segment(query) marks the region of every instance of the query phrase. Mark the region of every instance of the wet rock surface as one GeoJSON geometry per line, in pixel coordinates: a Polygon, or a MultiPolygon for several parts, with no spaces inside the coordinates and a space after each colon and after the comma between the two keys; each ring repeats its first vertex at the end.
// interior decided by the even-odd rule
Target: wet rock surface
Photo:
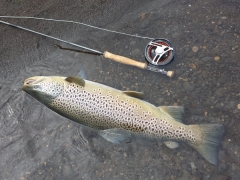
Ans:
{"type": "MultiPolygon", "coordinates": [[[[31,16],[69,20],[86,23],[100,27],[123,32],[157,38],[165,38],[170,40],[175,47],[176,53],[174,61],[162,68],[169,70],[175,70],[175,76],[171,79],[163,75],[110,61],[101,57],[87,54],[59,49],[55,45],[59,45],[69,48],[76,48],[59,42],[11,27],[0,24],[0,159],[0,179],[152,179],[240,179],[240,145],[239,140],[240,118],[240,70],[239,53],[240,25],[239,21],[240,5],[237,0],[226,1],[222,0],[206,1],[159,1],[155,0],[149,1],[140,0],[136,1],[94,1],[36,0],[32,1],[20,0],[2,0],[0,4],[0,15],[31,16]],[[183,143],[177,149],[169,150],[162,142],[138,137],[134,137],[131,143],[116,145],[107,142],[98,136],[96,131],[70,121],[54,113],[29,96],[21,90],[22,81],[28,77],[38,75],[58,75],[65,76],[81,74],[81,70],[85,71],[87,79],[108,85],[123,90],[132,90],[145,92],[144,100],[157,105],[185,105],[184,123],[189,124],[219,123],[224,125],[226,129],[220,149],[218,166],[211,165],[189,146],[183,143]]],[[[144,49],[149,40],[130,37],[98,30],[74,24],[22,19],[1,19],[34,30],[101,51],[108,51],[144,62],[144,49]]]]}

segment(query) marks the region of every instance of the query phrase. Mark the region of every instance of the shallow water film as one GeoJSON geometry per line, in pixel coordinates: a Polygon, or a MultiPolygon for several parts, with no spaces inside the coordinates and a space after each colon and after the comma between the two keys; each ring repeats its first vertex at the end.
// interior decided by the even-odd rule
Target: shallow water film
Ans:
{"type": "MultiPolygon", "coordinates": [[[[158,179],[219,179],[223,180],[231,179],[236,180],[240,178],[240,90],[240,63],[239,59],[240,35],[240,4],[238,0],[223,0],[199,1],[155,0],[149,1],[137,0],[129,1],[91,0],[87,1],[43,0],[28,1],[24,0],[1,0],[0,5],[0,15],[30,16],[70,20],[89,24],[100,27],[122,32],[156,38],[165,38],[171,41],[176,51],[174,60],[169,64],[161,67],[175,72],[174,77],[170,78],[161,74],[117,63],[101,57],[74,51],[60,49],[57,45],[67,48],[78,48],[28,32],[5,25],[0,24],[0,157],[0,179],[87,179],[158,179]],[[219,151],[219,162],[217,166],[212,165],[188,145],[183,143],[176,149],[168,149],[163,142],[135,136],[130,142],[117,145],[112,144],[99,136],[96,130],[83,126],[58,115],[21,90],[22,83],[26,78],[39,75],[50,76],[86,76],[88,80],[98,82],[124,91],[129,90],[144,92],[144,99],[157,106],[183,105],[185,109],[183,123],[188,124],[216,123],[225,125],[225,131],[219,151]]],[[[0,19],[103,52],[107,51],[134,59],[145,63],[144,50],[149,40],[107,32],[75,24],[27,19],[0,19]]]]}

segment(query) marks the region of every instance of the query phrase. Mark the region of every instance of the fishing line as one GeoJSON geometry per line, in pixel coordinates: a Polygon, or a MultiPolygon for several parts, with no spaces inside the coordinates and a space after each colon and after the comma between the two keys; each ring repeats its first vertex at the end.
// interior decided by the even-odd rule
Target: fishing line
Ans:
{"type": "Polygon", "coordinates": [[[77,24],[93,28],[100,30],[106,31],[108,32],[115,33],[128,36],[140,38],[145,39],[153,40],[154,38],[149,37],[145,37],[137,35],[130,34],[116,31],[103,28],[102,28],[95,26],[79,22],[67,20],[61,20],[45,18],[34,17],[22,16],[0,16],[0,18],[4,18],[21,19],[32,19],[48,21],[61,22],[77,24]]]}
{"type": "MultiPolygon", "coordinates": [[[[145,49],[145,57],[148,62],[146,63],[139,62],[135,60],[122,56],[111,53],[107,51],[101,52],[100,51],[83,46],[67,41],[58,38],[39,32],[20,26],[4,21],[0,20],[0,24],[1,23],[20,29],[27,31],[46,37],[78,47],[89,51],[96,55],[101,55],[105,58],[116,61],[117,62],[129,65],[138,67],[142,69],[146,69],[152,71],[161,73],[166,75],[171,78],[174,74],[174,72],[172,71],[166,71],[163,69],[161,69],[158,67],[167,64],[173,60],[175,51],[174,50],[171,43],[166,39],[161,38],[157,39],[135,35],[119,32],[101,28],[83,23],[72,21],[41,18],[34,17],[18,16],[0,16],[0,18],[16,18],[21,19],[19,18],[28,19],[33,19],[51,21],[71,23],[79,24],[93,28],[119,34],[130,36],[138,38],[149,39],[151,40],[147,45],[145,49]]],[[[65,49],[60,46],[59,48],[63,49],[65,49]]]]}

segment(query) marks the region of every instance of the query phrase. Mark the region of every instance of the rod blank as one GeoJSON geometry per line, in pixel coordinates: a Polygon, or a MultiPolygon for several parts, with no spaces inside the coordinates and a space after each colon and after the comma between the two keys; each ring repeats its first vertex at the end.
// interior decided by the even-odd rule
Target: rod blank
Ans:
{"type": "Polygon", "coordinates": [[[72,45],[83,49],[97,53],[100,55],[104,54],[103,53],[99,51],[89,48],[67,41],[51,36],[45,34],[29,29],[13,24],[3,21],[0,20],[0,24],[1,23],[17,28],[28,31],[29,32],[30,32],[46,37],[62,42],[64,42],[64,43],[72,45]]]}

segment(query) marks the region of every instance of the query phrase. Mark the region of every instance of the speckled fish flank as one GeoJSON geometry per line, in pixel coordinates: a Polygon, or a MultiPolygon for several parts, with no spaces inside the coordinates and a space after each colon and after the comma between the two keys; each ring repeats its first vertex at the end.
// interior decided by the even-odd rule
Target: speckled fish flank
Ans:
{"type": "Polygon", "coordinates": [[[95,83],[87,82],[86,86],[83,87],[74,83],[68,85],[68,87],[56,98],[48,105],[55,108],[65,114],[68,114],[70,118],[80,123],[96,129],[102,129],[121,128],[135,132],[141,133],[151,137],[156,137],[169,139],[184,140],[194,143],[197,143],[192,131],[183,124],[176,122],[169,122],[169,117],[163,114],[159,116],[160,109],[139,99],[133,98],[120,91],[117,91],[98,84],[98,88],[95,83]],[[142,108],[146,105],[152,108],[142,108]]]}
{"type": "MultiPolygon", "coordinates": [[[[156,138],[174,142],[174,146],[170,143],[165,143],[169,147],[177,147],[176,142],[181,141],[186,142],[201,154],[210,162],[216,165],[217,163],[218,150],[220,142],[224,129],[222,125],[216,124],[194,125],[186,125],[181,122],[181,118],[183,113],[183,107],[179,106],[163,106],[157,107],[145,101],[141,100],[142,94],[137,92],[131,91],[124,92],[101,84],[85,80],[75,77],[44,77],[40,76],[30,78],[24,81],[23,89],[44,104],[54,111],[72,120],[82,124],[96,129],[103,130],[108,133],[111,131],[111,136],[113,135],[111,130],[117,130],[113,132],[122,134],[122,130],[133,133],[153,138],[156,138]]],[[[113,139],[113,137],[109,137],[105,132],[103,136],[106,139],[113,139]]],[[[109,140],[112,142],[115,140],[109,140]]]]}

